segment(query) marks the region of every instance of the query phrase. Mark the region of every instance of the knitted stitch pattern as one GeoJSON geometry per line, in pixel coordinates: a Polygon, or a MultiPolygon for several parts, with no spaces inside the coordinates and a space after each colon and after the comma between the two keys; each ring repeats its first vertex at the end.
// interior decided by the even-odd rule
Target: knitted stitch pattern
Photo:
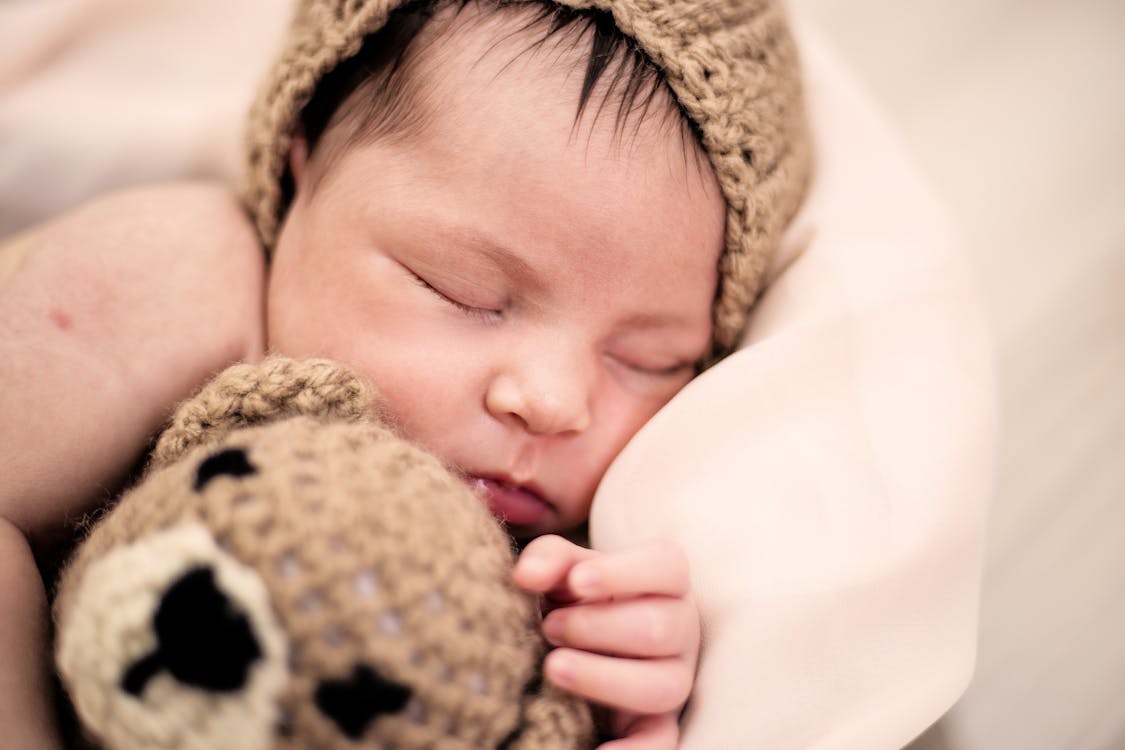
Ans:
{"type": "MultiPolygon", "coordinates": [[[[697,127],[727,203],[725,251],[720,261],[720,283],[714,307],[713,360],[734,350],[781,234],[801,202],[811,170],[811,147],[806,124],[798,59],[782,0],[558,0],[558,5],[605,10],[612,15],[621,31],[633,39],[662,72],[671,90],[697,127]]],[[[358,51],[364,38],[382,27],[391,11],[405,4],[405,0],[301,0],[282,52],[252,108],[247,133],[247,163],[244,199],[267,249],[273,248],[284,212],[281,185],[301,111],[326,73],[358,51]]]]}
{"type": "Polygon", "coordinates": [[[110,750],[360,748],[520,749],[589,747],[593,726],[586,704],[540,683],[539,667],[544,650],[536,602],[511,584],[512,543],[467,485],[427,454],[372,419],[373,392],[349,372],[329,362],[272,359],[260,366],[235,366],[180,407],[145,478],[96,526],[65,572],[55,604],[58,668],[82,722],[94,737],[110,750]]]}

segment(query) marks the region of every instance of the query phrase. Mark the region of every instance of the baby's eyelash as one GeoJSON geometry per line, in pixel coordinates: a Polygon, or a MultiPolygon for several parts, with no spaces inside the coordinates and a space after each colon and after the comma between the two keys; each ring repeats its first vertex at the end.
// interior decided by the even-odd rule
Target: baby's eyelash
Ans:
{"type": "Polygon", "coordinates": [[[693,363],[681,363],[667,367],[658,369],[654,368],[634,367],[638,372],[656,377],[676,377],[682,375],[688,370],[694,367],[693,363]]]}
{"type": "Polygon", "coordinates": [[[414,272],[410,270],[410,275],[419,285],[428,290],[443,301],[453,306],[468,316],[487,322],[493,322],[503,315],[503,310],[498,310],[471,306],[450,297],[438,289],[414,272]]]}
{"type": "Polygon", "coordinates": [[[632,363],[626,360],[614,358],[624,367],[641,375],[657,378],[668,378],[682,376],[687,370],[694,370],[694,363],[686,362],[678,363],[662,368],[652,368],[632,363]]]}

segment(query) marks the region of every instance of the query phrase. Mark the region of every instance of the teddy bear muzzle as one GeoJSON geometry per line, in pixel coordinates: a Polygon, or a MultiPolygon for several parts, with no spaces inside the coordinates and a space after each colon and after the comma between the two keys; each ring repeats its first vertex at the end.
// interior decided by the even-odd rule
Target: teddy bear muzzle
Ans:
{"type": "Polygon", "coordinates": [[[122,687],[126,693],[139,697],[152,677],[165,669],[179,682],[198,689],[219,692],[237,692],[246,686],[250,667],[262,658],[262,651],[246,614],[217,587],[213,568],[199,565],[191,569],[172,584],[161,598],[153,623],[158,643],[156,649],[132,665],[122,678],[122,687]]]}
{"type": "Polygon", "coordinates": [[[287,637],[274,614],[266,587],[257,573],[220,548],[202,523],[188,522],[150,534],[91,563],[76,588],[70,614],[58,631],[58,667],[80,717],[107,746],[127,750],[167,746],[190,748],[264,750],[272,747],[280,716],[279,701],[289,677],[287,637]]]}

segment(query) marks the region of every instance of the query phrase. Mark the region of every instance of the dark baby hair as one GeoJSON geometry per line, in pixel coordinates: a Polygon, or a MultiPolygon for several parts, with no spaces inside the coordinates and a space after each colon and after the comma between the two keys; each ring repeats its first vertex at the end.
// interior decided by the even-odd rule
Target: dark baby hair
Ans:
{"type": "MultiPolygon", "coordinates": [[[[704,159],[698,129],[669,90],[660,70],[632,40],[620,31],[609,13],[594,9],[573,9],[545,0],[414,0],[393,11],[384,26],[365,40],[359,51],[325,75],[301,115],[301,127],[311,157],[327,131],[341,126],[345,145],[408,133],[424,125],[425,109],[417,105],[411,79],[412,60],[418,56],[417,37],[439,11],[452,7],[458,15],[471,3],[490,11],[522,10],[528,15],[525,23],[502,39],[534,33],[523,53],[530,53],[553,41],[574,49],[586,42],[584,77],[575,115],[575,126],[581,122],[601,84],[601,98],[594,111],[595,119],[609,112],[615,117],[615,135],[624,135],[631,121],[638,127],[649,115],[659,97],[664,116],[677,120],[686,151],[704,159]]],[[[288,173],[282,180],[286,204],[293,195],[292,177],[288,173]]]]}

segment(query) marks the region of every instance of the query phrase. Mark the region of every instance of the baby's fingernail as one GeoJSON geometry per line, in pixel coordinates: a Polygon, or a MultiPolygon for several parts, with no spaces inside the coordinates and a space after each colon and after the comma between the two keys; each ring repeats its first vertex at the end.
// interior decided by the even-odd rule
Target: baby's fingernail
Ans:
{"type": "Polygon", "coordinates": [[[543,627],[543,632],[548,641],[556,645],[560,644],[564,634],[564,625],[561,617],[555,616],[549,616],[544,620],[543,627]]]}
{"type": "Polygon", "coordinates": [[[525,574],[530,573],[534,574],[543,572],[547,570],[549,566],[548,561],[542,557],[532,556],[523,556],[518,559],[516,564],[515,569],[525,574]]]}
{"type": "Polygon", "coordinates": [[[570,578],[570,587],[574,593],[580,597],[588,597],[596,595],[600,591],[601,585],[601,579],[599,574],[596,569],[588,567],[580,567],[573,572],[570,578]]]}
{"type": "Polygon", "coordinates": [[[574,660],[567,655],[559,652],[554,652],[549,658],[548,671],[548,675],[552,682],[561,687],[567,687],[573,684],[575,679],[576,666],[574,660]]]}

